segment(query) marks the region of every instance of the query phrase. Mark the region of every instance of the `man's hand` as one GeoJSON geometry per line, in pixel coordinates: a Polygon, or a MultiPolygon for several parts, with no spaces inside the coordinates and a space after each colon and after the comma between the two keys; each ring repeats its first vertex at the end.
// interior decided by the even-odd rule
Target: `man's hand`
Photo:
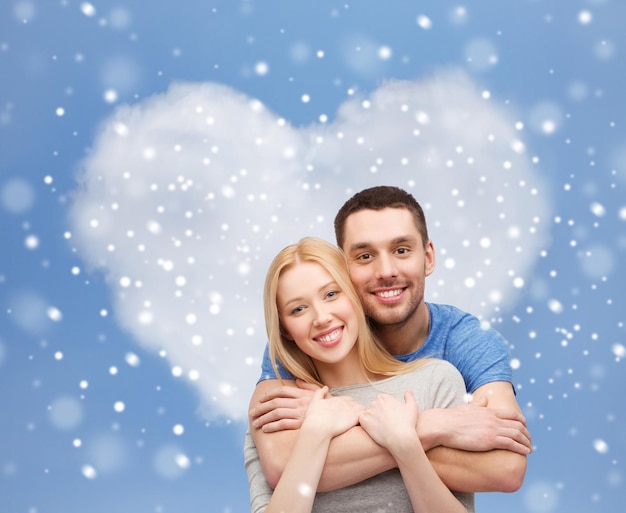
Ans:
{"type": "Polygon", "coordinates": [[[260,398],[260,402],[251,408],[249,412],[252,427],[259,429],[266,433],[270,433],[285,430],[292,430],[300,428],[305,417],[306,411],[315,391],[320,388],[315,385],[307,383],[301,380],[296,380],[296,387],[286,385],[273,388],[260,398]]]}
{"type": "Polygon", "coordinates": [[[495,449],[509,450],[522,455],[526,455],[532,452],[531,436],[526,426],[526,421],[523,415],[517,410],[510,408],[487,408],[487,399],[482,396],[473,400],[470,404],[458,406],[454,408],[429,410],[422,412],[419,418],[417,427],[420,438],[427,449],[437,446],[441,446],[468,451],[487,451],[495,449]]]}

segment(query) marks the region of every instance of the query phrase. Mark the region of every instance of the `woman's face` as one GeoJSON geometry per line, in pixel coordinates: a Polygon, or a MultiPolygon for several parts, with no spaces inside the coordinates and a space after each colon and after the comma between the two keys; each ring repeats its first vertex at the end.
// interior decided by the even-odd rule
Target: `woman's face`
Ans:
{"type": "Polygon", "coordinates": [[[358,317],[350,300],[330,275],[320,264],[309,262],[297,264],[293,267],[283,272],[278,281],[277,304],[283,328],[302,351],[318,362],[333,363],[342,361],[354,348],[358,335],[358,317]]]}

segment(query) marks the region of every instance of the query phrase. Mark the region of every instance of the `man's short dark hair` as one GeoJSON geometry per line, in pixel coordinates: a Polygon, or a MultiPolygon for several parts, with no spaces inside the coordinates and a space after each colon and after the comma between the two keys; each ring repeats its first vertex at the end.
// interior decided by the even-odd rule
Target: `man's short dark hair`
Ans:
{"type": "Polygon", "coordinates": [[[408,210],[413,215],[416,226],[421,236],[423,245],[426,245],[429,240],[425,216],[423,210],[419,204],[411,194],[398,187],[390,186],[375,186],[363,190],[357,193],[347,200],[339,210],[334,221],[334,226],[337,245],[342,248],[345,241],[345,226],[347,218],[354,213],[363,210],[382,210],[386,208],[403,208],[408,210]]]}

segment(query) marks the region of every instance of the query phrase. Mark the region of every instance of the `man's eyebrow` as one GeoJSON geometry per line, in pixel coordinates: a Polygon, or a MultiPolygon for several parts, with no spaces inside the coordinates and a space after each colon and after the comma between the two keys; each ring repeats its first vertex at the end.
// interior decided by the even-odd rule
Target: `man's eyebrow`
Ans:
{"type": "Polygon", "coordinates": [[[395,238],[391,240],[391,245],[395,245],[403,243],[413,243],[417,242],[417,237],[410,235],[404,235],[395,238]]]}
{"type": "MultiPolygon", "coordinates": [[[[388,244],[392,246],[405,243],[417,243],[417,237],[410,235],[401,235],[390,240],[388,244]]],[[[349,246],[348,253],[352,253],[359,250],[366,249],[373,247],[373,243],[368,241],[364,241],[360,242],[357,242],[349,246]]]]}
{"type": "Polygon", "coordinates": [[[368,248],[372,246],[373,245],[369,242],[358,242],[353,244],[348,248],[348,252],[353,252],[359,250],[368,248]]]}

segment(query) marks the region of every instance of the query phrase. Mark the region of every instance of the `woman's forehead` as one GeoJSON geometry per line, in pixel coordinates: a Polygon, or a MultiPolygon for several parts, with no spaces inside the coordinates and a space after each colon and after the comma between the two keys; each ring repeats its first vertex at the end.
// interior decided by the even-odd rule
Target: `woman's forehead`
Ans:
{"type": "Polygon", "coordinates": [[[302,297],[317,293],[322,288],[328,284],[334,282],[334,278],[331,275],[321,264],[314,262],[299,262],[282,271],[278,281],[277,300],[279,306],[295,298],[302,297]]]}

